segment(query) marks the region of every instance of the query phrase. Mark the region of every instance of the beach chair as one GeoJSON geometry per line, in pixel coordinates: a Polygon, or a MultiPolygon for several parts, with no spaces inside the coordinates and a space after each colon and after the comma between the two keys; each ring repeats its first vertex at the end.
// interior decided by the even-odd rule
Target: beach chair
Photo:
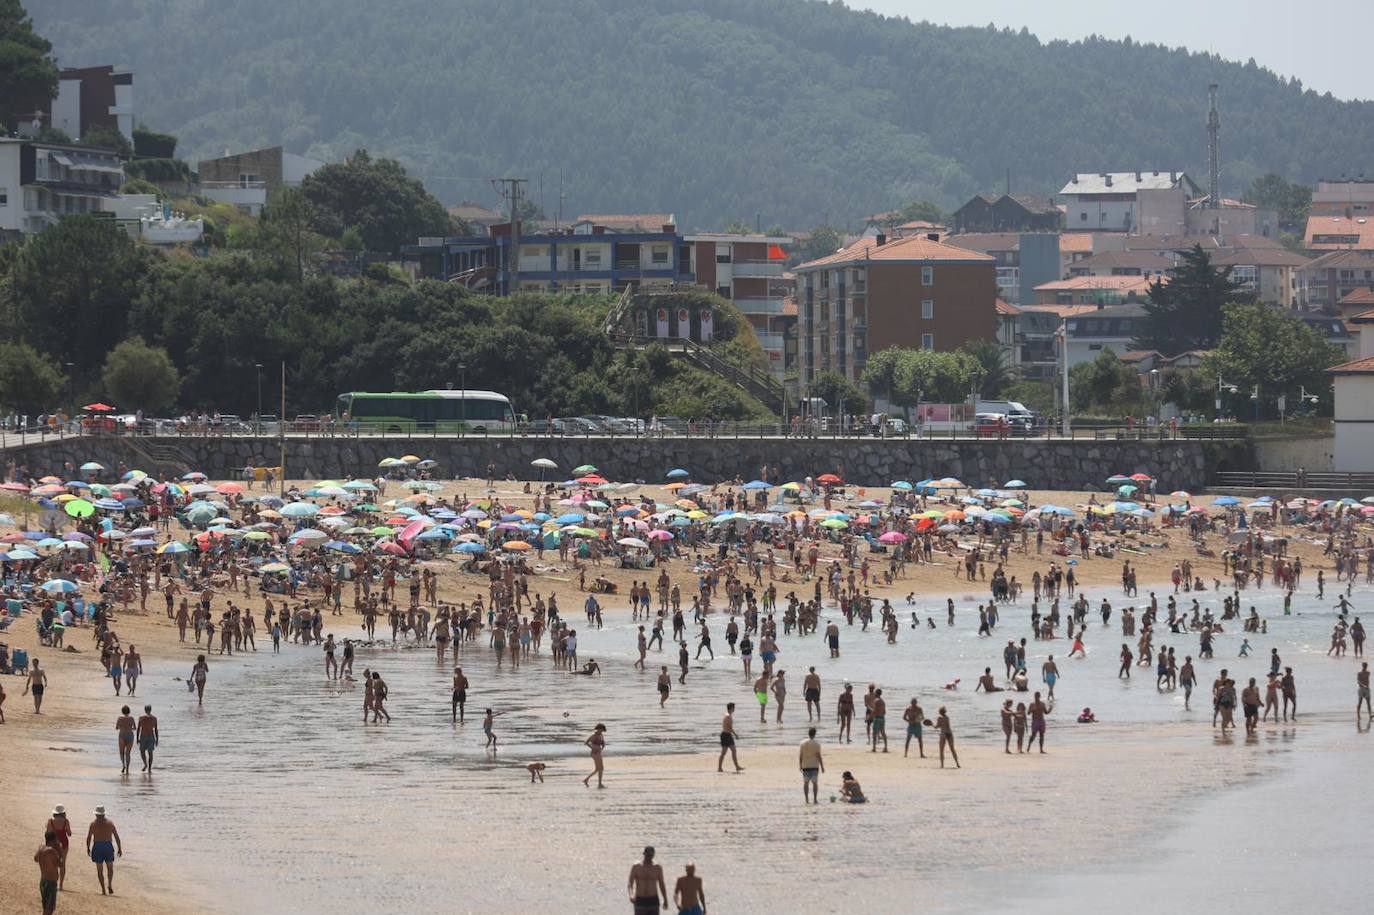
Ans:
{"type": "Polygon", "coordinates": [[[0,619],[0,632],[2,632],[9,628],[13,621],[14,617],[6,615],[0,619]]]}
{"type": "Polygon", "coordinates": [[[870,548],[870,552],[883,553],[887,553],[887,546],[873,537],[871,533],[864,533],[864,538],[867,542],[870,548]]]}
{"type": "Polygon", "coordinates": [[[27,650],[21,649],[13,649],[12,671],[19,674],[27,674],[29,669],[29,659],[27,650]]]}
{"type": "Polygon", "coordinates": [[[10,617],[17,617],[21,615],[23,610],[23,601],[15,599],[6,599],[6,608],[7,612],[10,617]]]}

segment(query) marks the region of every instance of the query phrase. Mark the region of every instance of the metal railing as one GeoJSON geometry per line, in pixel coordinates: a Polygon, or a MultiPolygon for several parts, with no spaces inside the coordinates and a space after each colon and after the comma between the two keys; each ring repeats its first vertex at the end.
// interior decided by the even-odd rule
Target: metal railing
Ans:
{"type": "MultiPolygon", "coordinates": [[[[1166,427],[1147,428],[1121,425],[1074,426],[1066,437],[1055,424],[1028,429],[993,430],[959,423],[930,424],[901,431],[876,428],[866,421],[847,421],[843,426],[834,419],[780,423],[708,421],[629,422],[620,428],[593,428],[572,420],[556,420],[552,428],[543,420],[510,430],[477,429],[473,420],[467,429],[455,428],[453,423],[346,423],[316,422],[276,424],[241,423],[226,429],[196,423],[172,428],[161,426],[138,429],[117,427],[114,431],[71,423],[54,429],[6,431],[0,434],[0,447],[7,448],[72,438],[135,439],[144,449],[158,447],[159,440],[171,447],[178,441],[226,439],[259,439],[273,441],[285,436],[289,441],[341,439],[608,439],[699,438],[722,439],[894,439],[908,441],[951,441],[970,440],[1020,442],[1063,440],[1165,442],[1186,439],[1244,440],[1249,430],[1237,425],[1180,427],[1176,436],[1166,427]]],[[[1216,485],[1247,487],[1294,487],[1294,474],[1218,474],[1216,485]]],[[[1311,474],[1306,475],[1308,488],[1364,486],[1374,493],[1374,474],[1311,474]]],[[[183,452],[174,455],[184,463],[190,456],[183,452]]]]}
{"type": "Polygon", "coordinates": [[[1322,489],[1355,491],[1367,493],[1374,492],[1374,473],[1299,472],[1223,471],[1214,474],[1210,482],[1214,487],[1249,489],[1322,489]]]}

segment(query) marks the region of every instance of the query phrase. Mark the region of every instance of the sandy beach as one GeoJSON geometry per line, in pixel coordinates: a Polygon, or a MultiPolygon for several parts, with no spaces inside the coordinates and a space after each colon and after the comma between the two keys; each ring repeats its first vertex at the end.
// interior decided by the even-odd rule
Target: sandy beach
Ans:
{"type": "MultiPolygon", "coordinates": [[[[402,910],[513,912],[540,910],[554,895],[582,911],[621,910],[625,876],[641,845],[654,843],[671,881],[693,857],[720,911],[850,911],[859,899],[872,911],[967,911],[997,904],[998,881],[1016,874],[1060,900],[1072,889],[1045,878],[1084,867],[1118,867],[1163,831],[1185,830],[1197,798],[1242,797],[1257,782],[1286,776],[1304,752],[1368,761],[1368,744],[1353,740],[1354,658],[1324,659],[1336,586],[1319,537],[1296,536],[1289,545],[1307,569],[1293,617],[1283,619],[1278,588],[1242,592],[1272,624],[1249,660],[1235,660],[1240,633],[1228,633],[1201,675],[1205,683],[1228,662],[1240,676],[1260,676],[1271,642],[1297,662],[1309,714],[1300,727],[1267,725],[1255,741],[1215,735],[1205,685],[1184,714],[1181,696],[1156,693],[1150,668],[1127,686],[1115,680],[1119,629],[1089,617],[1089,656],[1066,670],[1045,756],[1004,755],[994,697],[971,692],[982,667],[999,663],[1000,644],[1028,633],[1029,594],[1003,608],[1003,622],[991,640],[977,640],[976,604],[987,600],[987,583],[956,580],[954,559],[906,567],[905,577],[872,593],[939,623],[937,630],[907,628],[890,647],[879,632],[844,628],[842,658],[830,662],[819,637],[780,636],[781,662],[793,684],[784,723],[764,722],[714,615],[716,660],[701,660],[661,711],[652,686],[659,663],[675,671],[675,656],[651,654],[648,672],[638,672],[626,592],[653,573],[598,567],[620,590],[603,598],[606,629],[581,632],[581,658],[597,657],[604,676],[584,679],[551,669],[546,649],[516,670],[495,669],[484,639],[464,649],[461,661],[473,682],[466,726],[450,726],[446,691],[452,660],[440,667],[431,648],[381,645],[360,650],[355,667],[384,670],[392,690],[390,726],[360,725],[358,689],[325,680],[319,647],[285,644],[277,656],[260,630],[255,653],[213,656],[205,709],[198,709],[183,685],[199,646],[180,642],[154,593],[145,612],[117,612],[113,628],[145,658],[137,701],[114,697],[87,628],[69,630],[65,652],[36,648],[29,626],[4,634],[11,647],[32,647],[51,678],[42,716],[35,716],[18,677],[6,677],[5,772],[0,779],[0,913],[36,911],[37,875],[31,858],[52,805],[66,804],[76,832],[59,912],[372,911],[385,901],[402,910]],[[889,690],[889,754],[865,752],[858,720],[853,745],[835,745],[833,703],[842,680],[875,681],[889,690]],[[930,719],[939,703],[949,703],[964,769],[941,771],[934,760],[903,759],[900,709],[917,692],[930,719]],[[124,702],[152,703],[165,731],[156,774],[120,776],[112,722],[124,702]],[[800,681],[809,664],[825,677],[822,732],[827,768],[819,807],[801,804],[795,747],[807,728],[800,681]],[[102,898],[80,845],[94,805],[105,804],[125,839],[115,896],[102,898]],[[716,774],[716,735],[724,701],[736,701],[743,775],[716,774]],[[597,720],[609,725],[606,790],[581,786],[589,765],[581,742],[597,720]],[[856,772],[872,802],[861,807],[830,802],[845,768],[856,772]],[[483,752],[479,717],[487,704],[498,709],[499,753],[483,752]],[[1075,726],[1071,714],[1092,704],[1103,723],[1075,726]],[[1311,581],[1325,568],[1328,598],[1317,607],[1311,581]],[[946,595],[960,608],[955,630],[940,617],[946,595]],[[525,764],[546,762],[545,783],[531,786],[525,764]],[[956,676],[964,682],[954,693],[939,688],[956,676]]],[[[1078,582],[1093,602],[1145,605],[1153,588],[1163,602],[1174,563],[1187,557],[1210,588],[1197,597],[1219,614],[1221,561],[1199,556],[1183,530],[1163,530],[1122,539],[1130,551],[1077,563],[1078,582]],[[1121,597],[1121,559],[1136,566],[1141,595],[1121,597]]],[[[557,592],[564,617],[584,628],[576,574],[548,553],[530,591],[557,592]]],[[[442,601],[472,600],[487,583],[447,558],[434,561],[442,601]]],[[[1025,585],[1052,557],[1012,551],[1006,569],[1025,585]]],[[[356,638],[361,621],[345,602],[343,616],[325,617],[327,632],[356,638]]],[[[505,504],[529,506],[520,484],[497,483],[495,496],[505,504]]],[[[1089,494],[1032,492],[1034,503],[1083,504],[1089,494]]],[[[442,495],[485,495],[483,480],[447,483],[442,495]]],[[[1197,636],[1165,633],[1159,641],[1195,653],[1197,636]]],[[[1031,642],[1038,660],[1069,645],[1031,642]]],[[[1358,611],[1372,592],[1358,585],[1351,599],[1358,611]]],[[[235,602],[261,615],[261,596],[235,602]]],[[[669,569],[690,590],[684,562],[669,569]]]]}

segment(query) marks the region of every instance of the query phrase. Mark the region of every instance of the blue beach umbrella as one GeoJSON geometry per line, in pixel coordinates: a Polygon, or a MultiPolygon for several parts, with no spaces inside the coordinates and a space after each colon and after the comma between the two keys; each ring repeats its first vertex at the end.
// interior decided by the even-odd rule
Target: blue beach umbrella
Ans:
{"type": "Polygon", "coordinates": [[[688,478],[691,474],[686,469],[680,468],[676,468],[671,470],[666,474],[666,478],[671,479],[681,479],[688,478]]]}

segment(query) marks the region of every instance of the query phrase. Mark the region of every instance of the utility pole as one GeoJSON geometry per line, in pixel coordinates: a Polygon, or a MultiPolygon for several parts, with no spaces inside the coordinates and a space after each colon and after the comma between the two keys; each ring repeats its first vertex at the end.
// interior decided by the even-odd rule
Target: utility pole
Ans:
{"type": "Polygon", "coordinates": [[[279,426],[279,446],[280,452],[279,465],[279,497],[284,498],[285,494],[286,466],[286,412],[285,408],[286,398],[286,368],[284,360],[281,364],[281,380],[279,426]]]}
{"type": "Polygon", "coordinates": [[[502,192],[509,202],[510,244],[507,257],[505,274],[507,294],[513,293],[518,286],[518,264],[520,237],[519,202],[522,185],[528,182],[526,178],[504,177],[492,180],[500,183],[503,188],[502,192]]]}
{"type": "Polygon", "coordinates": [[[1071,437],[1071,424],[1069,400],[1069,361],[1068,342],[1067,319],[1063,319],[1057,335],[1060,339],[1062,398],[1061,406],[1062,428],[1062,436],[1071,437]]]}
{"type": "Polygon", "coordinates": [[[1219,166],[1219,143],[1220,119],[1217,98],[1218,85],[1214,83],[1208,86],[1209,100],[1209,108],[1207,124],[1209,140],[1209,197],[1207,205],[1209,209],[1217,210],[1221,208],[1219,166]]]}

